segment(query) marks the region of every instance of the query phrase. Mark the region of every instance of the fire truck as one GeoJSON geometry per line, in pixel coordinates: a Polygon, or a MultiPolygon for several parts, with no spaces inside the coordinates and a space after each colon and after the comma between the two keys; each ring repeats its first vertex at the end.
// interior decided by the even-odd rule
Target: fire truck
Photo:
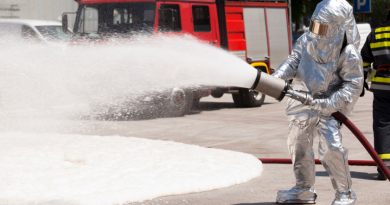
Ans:
{"type": "MultiPolygon", "coordinates": [[[[115,33],[127,34],[130,38],[132,33],[140,31],[155,35],[190,34],[204,42],[214,45],[230,52],[261,71],[271,74],[291,52],[290,5],[286,0],[157,0],[76,0],[79,4],[73,28],[74,39],[81,36],[97,36],[103,38],[108,38],[115,33]]],[[[197,105],[201,97],[210,95],[217,98],[221,97],[225,93],[231,93],[235,105],[239,107],[259,107],[264,103],[265,95],[249,89],[233,87],[209,87],[187,90],[175,87],[169,96],[170,105],[176,115],[183,115],[192,107],[197,105]]],[[[68,16],[71,12],[63,13],[62,23],[65,31],[68,27],[68,16]]]]}

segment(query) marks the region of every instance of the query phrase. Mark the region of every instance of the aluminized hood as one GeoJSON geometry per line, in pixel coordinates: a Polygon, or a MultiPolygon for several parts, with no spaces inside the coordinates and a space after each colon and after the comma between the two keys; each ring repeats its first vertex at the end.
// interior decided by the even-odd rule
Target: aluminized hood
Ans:
{"type": "Polygon", "coordinates": [[[310,31],[307,36],[307,51],[315,60],[317,62],[322,64],[326,63],[340,55],[340,50],[342,46],[344,38],[345,36],[347,39],[347,44],[353,44],[358,50],[360,42],[360,37],[353,14],[353,9],[347,1],[343,0],[324,0],[318,4],[312,16],[311,20],[310,31]]]}

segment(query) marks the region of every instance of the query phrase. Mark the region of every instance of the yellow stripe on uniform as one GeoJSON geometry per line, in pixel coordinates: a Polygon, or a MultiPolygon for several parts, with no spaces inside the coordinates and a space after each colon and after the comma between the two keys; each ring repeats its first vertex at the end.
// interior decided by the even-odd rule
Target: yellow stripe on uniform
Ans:
{"type": "Polygon", "coordinates": [[[363,67],[370,66],[371,64],[372,63],[363,62],[363,67]]]}
{"type": "Polygon", "coordinates": [[[377,48],[386,47],[390,47],[390,41],[386,41],[382,42],[370,43],[370,46],[372,49],[377,48]]]}
{"type": "Polygon", "coordinates": [[[379,157],[382,159],[390,159],[390,154],[379,154],[379,157]]]}
{"type": "Polygon", "coordinates": [[[379,34],[376,34],[375,37],[377,39],[390,38],[390,33],[383,33],[379,34]]]}
{"type": "Polygon", "coordinates": [[[382,27],[375,29],[376,34],[377,32],[381,32],[390,31],[390,27],[382,27]]]}
{"type": "Polygon", "coordinates": [[[372,82],[386,83],[390,83],[390,78],[378,77],[373,77],[372,80],[372,82]]]}

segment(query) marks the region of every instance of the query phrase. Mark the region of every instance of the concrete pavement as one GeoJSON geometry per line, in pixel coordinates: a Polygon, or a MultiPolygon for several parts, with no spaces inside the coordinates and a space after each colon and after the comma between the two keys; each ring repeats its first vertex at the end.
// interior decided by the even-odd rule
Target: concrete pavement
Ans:
{"type": "MultiPolygon", "coordinates": [[[[146,120],[111,121],[99,120],[46,120],[42,123],[35,118],[30,119],[28,123],[11,123],[13,119],[17,121],[21,119],[8,118],[11,124],[15,124],[16,127],[9,127],[6,129],[24,131],[38,131],[74,134],[101,135],[111,136],[115,135],[174,141],[202,146],[248,153],[258,158],[289,158],[286,141],[289,123],[285,115],[286,100],[279,102],[266,96],[265,104],[259,108],[235,108],[230,95],[225,95],[221,98],[205,98],[201,100],[200,108],[192,111],[183,117],[171,118],[161,118],[146,120]]],[[[128,205],[184,204],[199,205],[261,205],[274,204],[277,190],[290,189],[295,183],[291,164],[264,164],[264,170],[261,176],[245,183],[221,189],[198,193],[162,197],[139,203],[132,203],[128,205]]],[[[352,188],[358,195],[358,204],[369,205],[390,205],[390,181],[376,181],[376,167],[368,166],[350,166],[353,184],[352,188]]],[[[359,99],[355,107],[355,111],[348,118],[355,124],[373,145],[372,116],[372,94],[368,91],[366,96],[359,99]]],[[[318,194],[317,205],[329,205],[333,201],[334,193],[329,177],[321,165],[316,165],[316,181],[315,188],[318,194]]],[[[345,126],[342,130],[343,138],[343,144],[349,151],[349,159],[356,160],[372,160],[362,145],[345,126]]],[[[315,155],[318,159],[318,137],[314,142],[315,155]]]]}
{"type": "MultiPolygon", "coordinates": [[[[214,148],[231,150],[249,153],[259,158],[289,158],[286,142],[289,123],[285,116],[286,101],[278,102],[267,96],[265,104],[259,108],[245,108],[239,109],[234,107],[230,94],[219,99],[207,98],[201,100],[200,109],[196,110],[182,118],[165,118],[131,123],[137,124],[133,128],[117,127],[116,132],[122,129],[123,135],[127,129],[132,129],[131,136],[174,141],[214,148]],[[147,128],[139,128],[145,123],[152,125],[153,129],[147,128]]],[[[295,183],[291,165],[281,164],[264,164],[264,170],[261,176],[246,183],[211,191],[174,196],[168,196],[138,203],[131,203],[131,205],[172,204],[198,204],[223,205],[227,204],[236,205],[262,205],[275,204],[276,192],[281,189],[290,189],[295,183]]],[[[358,197],[358,204],[371,205],[390,205],[390,181],[376,181],[376,167],[364,166],[350,166],[353,183],[352,187],[358,197]]],[[[359,99],[354,112],[348,117],[362,132],[373,145],[372,118],[372,95],[369,91],[365,97],[359,99]]],[[[318,194],[317,204],[331,204],[334,198],[334,192],[328,175],[321,165],[316,165],[316,181],[315,188],[318,194]]],[[[343,144],[349,151],[349,159],[360,160],[372,160],[364,148],[345,126],[342,130],[343,138],[343,144]]],[[[314,143],[316,159],[318,156],[318,137],[314,143]]]]}

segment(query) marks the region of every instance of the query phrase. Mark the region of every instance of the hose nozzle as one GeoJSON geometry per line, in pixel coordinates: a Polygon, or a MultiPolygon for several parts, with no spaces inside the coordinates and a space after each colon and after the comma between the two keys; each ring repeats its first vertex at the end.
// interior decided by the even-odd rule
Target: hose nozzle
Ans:
{"type": "Polygon", "coordinates": [[[254,83],[251,89],[262,93],[275,98],[276,99],[280,101],[286,96],[299,101],[303,104],[308,105],[313,105],[314,101],[310,93],[303,91],[297,91],[292,89],[288,82],[284,80],[268,74],[260,71],[259,69],[254,83]]]}
{"type": "Polygon", "coordinates": [[[289,89],[287,91],[286,96],[290,97],[291,98],[301,102],[302,104],[307,105],[313,105],[314,103],[314,101],[310,93],[303,91],[299,91],[293,90],[289,85],[289,89]]]}
{"type": "Polygon", "coordinates": [[[289,85],[285,80],[275,77],[259,70],[258,71],[255,82],[251,88],[252,89],[256,91],[260,92],[266,95],[273,97],[278,100],[280,101],[283,99],[287,92],[289,85]]]}

